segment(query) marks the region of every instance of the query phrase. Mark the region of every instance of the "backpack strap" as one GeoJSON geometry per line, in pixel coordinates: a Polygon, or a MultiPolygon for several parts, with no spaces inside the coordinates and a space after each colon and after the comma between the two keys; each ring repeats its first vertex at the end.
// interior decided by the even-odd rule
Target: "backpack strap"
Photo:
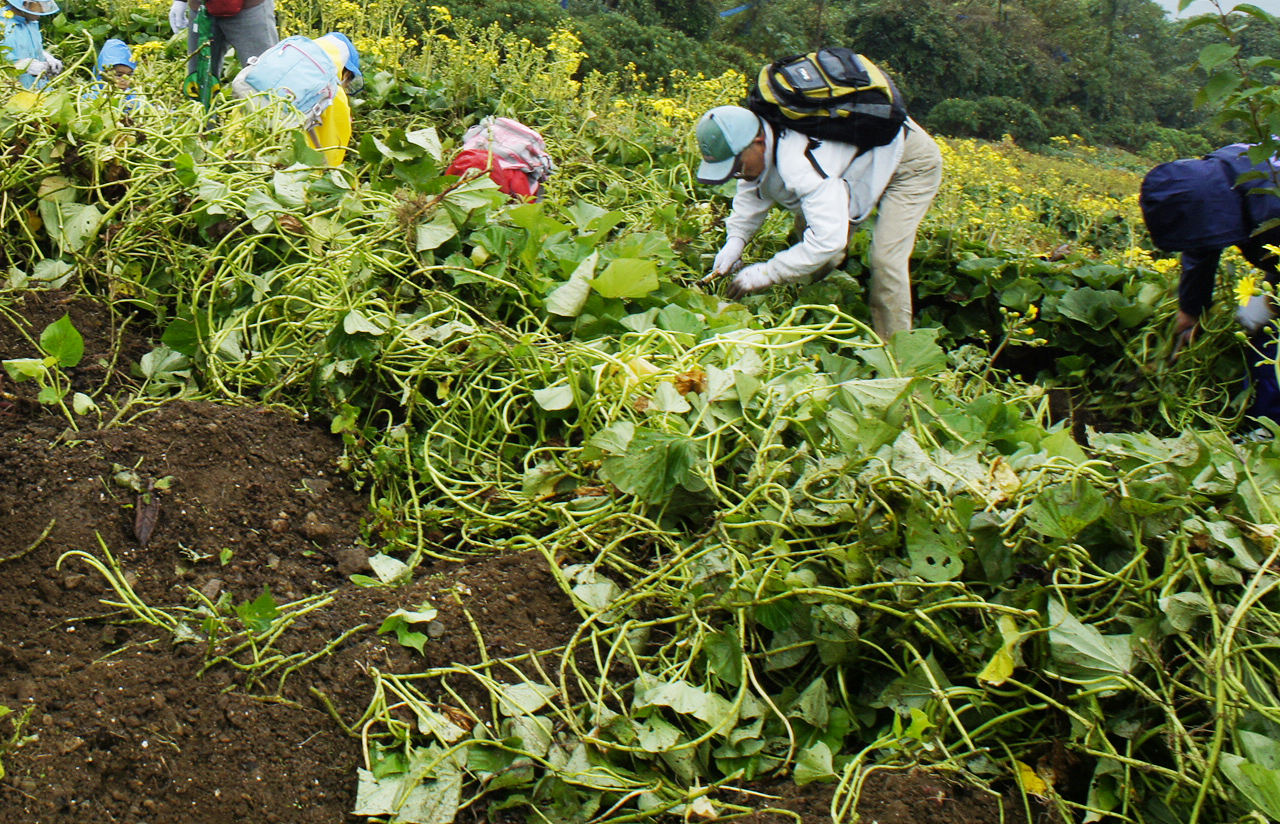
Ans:
{"type": "Polygon", "coordinates": [[[817,161],[813,154],[813,150],[821,145],[822,140],[812,136],[808,136],[807,143],[804,153],[805,156],[818,174],[825,180],[829,177],[817,161]]]}

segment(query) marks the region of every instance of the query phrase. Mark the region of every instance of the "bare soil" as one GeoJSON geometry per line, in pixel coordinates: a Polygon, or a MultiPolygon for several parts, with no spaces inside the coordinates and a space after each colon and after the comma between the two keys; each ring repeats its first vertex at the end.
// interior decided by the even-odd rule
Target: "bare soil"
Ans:
{"type": "MultiPolygon", "coordinates": [[[[0,822],[169,824],[351,822],[361,745],[331,715],[353,723],[371,700],[371,671],[408,672],[483,659],[471,621],[481,628],[487,654],[510,655],[562,646],[579,620],[538,554],[491,556],[427,567],[412,586],[392,589],[357,587],[349,576],[369,573],[362,527],[369,503],[336,469],[342,445],[326,428],[276,410],[174,401],[104,429],[70,430],[60,411],[35,403],[35,388],[0,377],[0,705],[16,711],[0,722],[0,745],[11,738],[14,719],[25,715],[21,745],[3,754],[0,822]],[[206,669],[202,643],[173,643],[171,634],[110,605],[121,598],[82,557],[63,555],[79,551],[102,559],[109,550],[142,602],[179,616],[205,598],[241,606],[268,590],[278,605],[326,595],[333,599],[292,626],[276,645],[282,654],[330,652],[279,681],[279,673],[260,683],[226,663],[206,669]],[[423,657],[375,631],[387,614],[429,602],[440,610],[423,657]],[[147,499],[120,481],[122,469],[152,489],[147,499]],[[154,528],[138,522],[139,509],[154,511],[154,528]]],[[[15,317],[0,313],[0,358],[37,356],[32,341],[46,325],[67,312],[86,340],[84,364],[69,371],[75,390],[121,398],[135,382],[129,367],[152,346],[141,334],[116,340],[122,320],[97,303],[55,292],[26,294],[15,317]]],[[[1026,820],[1017,794],[1001,798],[927,773],[884,772],[871,776],[859,797],[864,820],[888,824],[983,824],[1026,820]]],[[[777,783],[733,801],[764,807],[754,822],[830,821],[831,787],[777,783]]]]}

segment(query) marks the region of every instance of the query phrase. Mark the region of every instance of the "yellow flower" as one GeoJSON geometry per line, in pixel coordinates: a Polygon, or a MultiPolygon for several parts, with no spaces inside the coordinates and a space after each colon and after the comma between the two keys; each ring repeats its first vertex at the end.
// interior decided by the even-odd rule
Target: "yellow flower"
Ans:
{"type": "Polygon", "coordinates": [[[1256,275],[1248,275],[1240,279],[1235,286],[1235,293],[1238,303],[1241,307],[1246,306],[1250,301],[1254,295],[1259,293],[1257,279],[1256,275]]]}
{"type": "Polygon", "coordinates": [[[1028,306],[1026,314],[1027,320],[1034,320],[1038,315],[1038,308],[1034,303],[1028,306]]]}

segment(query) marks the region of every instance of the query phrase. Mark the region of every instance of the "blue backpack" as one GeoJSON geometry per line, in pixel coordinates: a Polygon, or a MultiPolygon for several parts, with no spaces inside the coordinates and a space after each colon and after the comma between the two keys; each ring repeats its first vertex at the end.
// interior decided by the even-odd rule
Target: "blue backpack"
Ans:
{"type": "Polygon", "coordinates": [[[317,125],[323,112],[331,105],[341,84],[333,60],[323,48],[307,37],[295,35],[281,41],[256,58],[250,60],[244,79],[256,92],[267,94],[286,102],[303,116],[302,128],[309,129],[317,125]]]}
{"type": "Polygon", "coordinates": [[[1201,159],[1182,159],[1158,165],[1146,175],[1141,185],[1140,202],[1144,220],[1155,245],[1166,252],[1224,248],[1245,242],[1260,225],[1280,216],[1280,198],[1268,193],[1251,193],[1254,188],[1277,186],[1269,175],[1279,170],[1268,160],[1254,165],[1247,156],[1248,144],[1231,144],[1201,159]],[[1237,183],[1240,176],[1251,171],[1264,173],[1268,176],[1237,183]]]}

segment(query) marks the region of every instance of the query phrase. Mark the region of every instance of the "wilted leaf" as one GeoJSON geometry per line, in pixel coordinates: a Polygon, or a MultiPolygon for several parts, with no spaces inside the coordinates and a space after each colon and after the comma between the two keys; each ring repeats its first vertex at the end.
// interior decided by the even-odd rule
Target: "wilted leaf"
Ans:
{"type": "Polygon", "coordinates": [[[578,317],[590,295],[592,278],[598,261],[598,253],[592,252],[589,256],[579,263],[568,280],[550,293],[546,300],[546,308],[549,313],[565,317],[578,317]]]}
{"type": "Polygon", "coordinates": [[[560,385],[536,390],[533,393],[534,400],[542,408],[549,411],[568,409],[574,405],[574,395],[572,386],[560,385]]]}
{"type": "Polygon", "coordinates": [[[1118,689],[1125,686],[1122,676],[1126,676],[1131,672],[1133,661],[1130,635],[1104,635],[1092,626],[1084,624],[1068,612],[1063,604],[1055,599],[1049,599],[1049,638],[1052,657],[1062,667],[1062,674],[1086,680],[1109,677],[1118,689]]]}

